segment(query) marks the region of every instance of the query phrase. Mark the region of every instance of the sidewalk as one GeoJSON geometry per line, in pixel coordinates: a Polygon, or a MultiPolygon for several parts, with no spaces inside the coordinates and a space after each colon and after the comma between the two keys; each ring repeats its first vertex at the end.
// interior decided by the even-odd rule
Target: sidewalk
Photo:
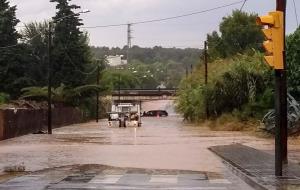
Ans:
{"type": "Polygon", "coordinates": [[[72,166],[67,166],[30,173],[26,175],[14,178],[4,183],[0,184],[0,190],[96,190],[161,190],[242,190],[249,190],[252,189],[236,176],[228,174],[226,179],[222,176],[216,173],[201,172],[197,171],[173,170],[142,169],[132,168],[121,168],[102,165],[74,165],[72,166]]]}
{"type": "Polygon", "coordinates": [[[231,145],[209,147],[210,150],[215,153],[227,162],[237,174],[241,177],[250,185],[257,189],[263,190],[270,189],[282,190],[291,189],[300,189],[300,165],[290,162],[284,168],[283,177],[277,178],[274,176],[275,172],[275,164],[274,155],[246,146],[239,144],[233,144],[231,145]]]}

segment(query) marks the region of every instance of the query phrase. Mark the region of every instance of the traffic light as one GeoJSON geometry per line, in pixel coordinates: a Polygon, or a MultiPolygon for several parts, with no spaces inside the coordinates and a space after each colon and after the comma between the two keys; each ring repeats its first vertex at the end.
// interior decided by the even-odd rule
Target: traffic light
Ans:
{"type": "Polygon", "coordinates": [[[262,30],[265,36],[266,40],[265,42],[264,40],[263,46],[266,51],[265,61],[272,67],[275,69],[284,69],[283,50],[284,52],[284,13],[280,11],[276,11],[274,12],[270,12],[268,15],[257,17],[256,21],[258,25],[260,25],[264,27],[262,30]]]}

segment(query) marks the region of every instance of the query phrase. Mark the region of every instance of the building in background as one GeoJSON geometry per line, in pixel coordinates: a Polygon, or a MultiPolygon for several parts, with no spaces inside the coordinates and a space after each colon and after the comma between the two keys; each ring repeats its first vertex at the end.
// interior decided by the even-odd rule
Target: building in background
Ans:
{"type": "Polygon", "coordinates": [[[121,55],[118,55],[114,56],[110,55],[106,57],[106,58],[108,62],[109,66],[113,67],[122,65],[126,65],[127,64],[127,60],[124,60],[123,57],[125,56],[121,55]]]}

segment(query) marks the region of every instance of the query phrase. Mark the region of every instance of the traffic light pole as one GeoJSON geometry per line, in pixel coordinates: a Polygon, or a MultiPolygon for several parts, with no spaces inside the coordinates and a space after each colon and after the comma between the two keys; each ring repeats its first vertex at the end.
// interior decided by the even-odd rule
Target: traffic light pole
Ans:
{"type": "Polygon", "coordinates": [[[285,36],[286,4],[286,0],[276,0],[277,5],[276,10],[284,13],[284,32],[283,39],[284,43],[283,58],[283,63],[284,69],[275,69],[275,101],[276,115],[275,150],[275,176],[282,176],[282,171],[283,163],[287,163],[288,159],[287,158],[287,77],[286,73],[287,65],[286,67],[285,36]]]}

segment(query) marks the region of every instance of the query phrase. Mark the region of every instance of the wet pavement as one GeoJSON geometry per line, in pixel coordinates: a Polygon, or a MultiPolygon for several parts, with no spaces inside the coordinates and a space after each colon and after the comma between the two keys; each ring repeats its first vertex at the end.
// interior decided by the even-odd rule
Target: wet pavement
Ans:
{"type": "Polygon", "coordinates": [[[74,166],[68,166],[40,171],[29,174],[12,179],[4,183],[0,184],[0,189],[7,190],[60,190],[75,189],[79,190],[96,189],[113,189],[117,190],[124,189],[133,190],[131,189],[146,190],[150,189],[173,190],[220,190],[241,189],[250,190],[250,188],[244,184],[235,176],[228,173],[224,173],[226,178],[221,177],[220,174],[214,173],[195,171],[172,170],[168,170],[125,168],[121,168],[99,165],[76,165],[74,166]]]}
{"type": "Polygon", "coordinates": [[[224,145],[239,143],[262,149],[271,150],[273,146],[273,141],[254,137],[241,132],[215,132],[203,127],[198,127],[184,124],[178,115],[165,118],[144,118],[142,128],[109,128],[105,119],[98,124],[93,122],[69,126],[53,130],[54,135],[41,134],[29,135],[0,142],[0,170],[7,166],[24,165],[27,173],[21,173],[19,177],[14,177],[2,179],[1,189],[12,189],[16,190],[23,189],[216,189],[247,190],[251,188],[239,178],[233,174],[218,156],[207,149],[212,146],[224,145]],[[110,167],[120,173],[107,174],[110,167]],[[86,169],[78,169],[79,166],[86,169]]]}
{"type": "Polygon", "coordinates": [[[245,174],[245,180],[247,180],[254,185],[257,186],[257,189],[268,190],[268,189],[281,190],[300,189],[300,166],[292,161],[289,161],[289,163],[284,165],[283,169],[283,173],[282,177],[274,177],[275,169],[275,158],[274,154],[272,154],[239,144],[231,144],[233,145],[220,146],[216,146],[209,148],[214,152],[229,163],[233,167],[244,174],[245,174]]]}

